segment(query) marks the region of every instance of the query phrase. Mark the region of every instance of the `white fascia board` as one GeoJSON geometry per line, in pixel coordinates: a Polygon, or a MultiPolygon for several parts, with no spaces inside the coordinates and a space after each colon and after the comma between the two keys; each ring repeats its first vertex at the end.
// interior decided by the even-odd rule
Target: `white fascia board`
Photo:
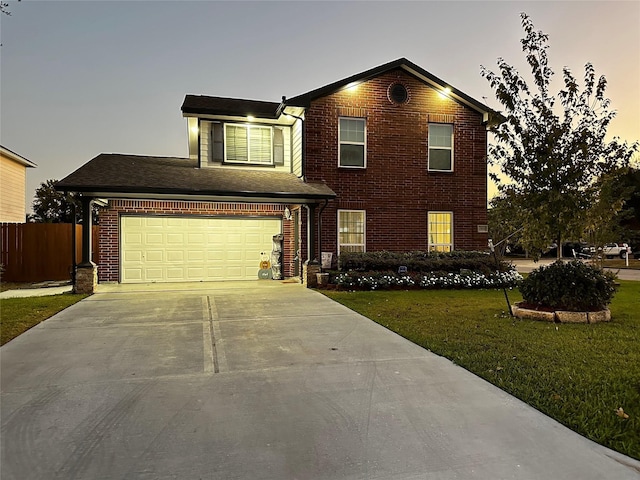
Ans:
{"type": "Polygon", "coordinates": [[[8,158],[11,160],[16,162],[29,168],[33,168],[37,167],[37,164],[4,147],[0,145],[0,151],[3,156],[8,158]]]}
{"type": "Polygon", "coordinates": [[[282,114],[278,119],[268,119],[257,117],[250,121],[247,116],[232,116],[222,115],[200,114],[183,114],[183,117],[187,118],[192,117],[210,121],[223,121],[241,123],[267,124],[272,125],[277,125],[290,126],[294,124],[296,119],[282,114]]]}

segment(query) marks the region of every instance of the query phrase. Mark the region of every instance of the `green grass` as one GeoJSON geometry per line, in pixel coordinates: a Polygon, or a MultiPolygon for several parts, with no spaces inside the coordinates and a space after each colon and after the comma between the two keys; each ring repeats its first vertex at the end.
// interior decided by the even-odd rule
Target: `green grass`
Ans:
{"type": "Polygon", "coordinates": [[[87,297],[87,295],[73,294],[61,294],[48,296],[19,298],[9,298],[0,300],[0,345],[3,345],[24,332],[64,309],[87,297]]]}
{"type": "MultiPolygon", "coordinates": [[[[621,281],[621,286],[611,306],[613,321],[609,323],[590,324],[558,324],[510,318],[502,290],[425,290],[358,292],[322,291],[329,297],[362,314],[417,344],[449,359],[522,400],[577,432],[601,444],[640,460],[640,314],[639,310],[640,282],[621,281]],[[615,413],[621,406],[629,416],[627,420],[615,413]]],[[[511,304],[522,299],[516,290],[509,292],[511,304]]]]}

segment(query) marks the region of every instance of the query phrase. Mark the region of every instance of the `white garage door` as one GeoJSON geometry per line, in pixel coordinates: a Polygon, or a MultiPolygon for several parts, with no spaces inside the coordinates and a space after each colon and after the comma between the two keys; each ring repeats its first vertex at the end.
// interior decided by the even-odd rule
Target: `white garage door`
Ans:
{"type": "Polygon", "coordinates": [[[257,279],[262,251],[270,255],[272,248],[272,236],[281,233],[281,220],[273,218],[213,218],[193,216],[122,216],[121,221],[121,282],[126,283],[234,280],[257,279]]]}

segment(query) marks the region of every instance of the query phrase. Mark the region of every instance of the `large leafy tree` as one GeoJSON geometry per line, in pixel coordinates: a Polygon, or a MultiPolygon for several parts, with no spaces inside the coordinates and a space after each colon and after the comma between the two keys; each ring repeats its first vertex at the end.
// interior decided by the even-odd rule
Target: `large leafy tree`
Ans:
{"type": "MultiPolygon", "coordinates": [[[[58,180],[51,179],[44,182],[36,189],[35,196],[32,206],[34,214],[29,217],[29,220],[38,223],[72,223],[74,215],[74,204],[75,208],[76,223],[80,223],[82,219],[82,207],[80,199],[74,193],[66,193],[55,190],[54,186],[58,180]]],[[[98,207],[93,206],[93,222],[97,224],[97,219],[98,207]]]]}
{"type": "Polygon", "coordinates": [[[523,227],[522,240],[525,247],[534,255],[552,243],[581,237],[588,223],[587,216],[598,195],[596,180],[627,164],[638,144],[629,145],[616,138],[606,141],[607,129],[615,115],[605,94],[607,82],[604,76],[597,78],[592,63],[585,64],[582,86],[567,66],[562,70],[562,86],[556,94],[551,93],[554,73],[548,59],[548,35],[536,30],[528,15],[521,13],[524,36],[520,43],[531,73],[529,83],[516,69],[500,57],[497,62],[499,74],[481,66],[481,73],[489,82],[504,110],[505,122],[493,127],[495,142],[489,148],[490,162],[498,167],[499,173],[492,173],[502,197],[510,199],[515,223],[523,227]]]}

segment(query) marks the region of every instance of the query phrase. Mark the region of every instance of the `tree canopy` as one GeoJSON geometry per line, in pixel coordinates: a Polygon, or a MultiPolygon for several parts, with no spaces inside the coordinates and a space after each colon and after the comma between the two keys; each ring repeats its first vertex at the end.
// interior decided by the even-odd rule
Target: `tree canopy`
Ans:
{"type": "MultiPolygon", "coordinates": [[[[42,183],[36,190],[35,197],[32,206],[34,214],[29,217],[29,220],[38,223],[72,223],[74,216],[74,204],[75,210],[76,223],[80,223],[82,219],[82,207],[81,202],[78,196],[72,193],[66,193],[55,190],[54,186],[57,180],[50,179],[42,183]]],[[[93,208],[93,221],[97,224],[97,215],[98,209],[95,205],[93,208]]]]}
{"type": "Polygon", "coordinates": [[[522,49],[531,74],[529,82],[501,57],[497,61],[499,74],[481,66],[481,75],[487,79],[495,93],[506,121],[491,128],[496,142],[489,146],[489,162],[497,166],[500,174],[491,174],[498,185],[501,198],[508,199],[514,224],[523,227],[522,243],[534,255],[552,243],[582,237],[588,225],[589,211],[596,202],[599,190],[596,180],[626,166],[638,145],[629,145],[618,138],[606,140],[607,130],[616,113],[610,106],[610,101],[605,95],[607,83],[605,76],[597,77],[592,63],[585,64],[582,84],[567,67],[562,68],[562,86],[555,94],[551,92],[554,73],[548,62],[548,35],[536,30],[527,14],[522,13],[520,17],[525,36],[521,39],[522,49]]]}

